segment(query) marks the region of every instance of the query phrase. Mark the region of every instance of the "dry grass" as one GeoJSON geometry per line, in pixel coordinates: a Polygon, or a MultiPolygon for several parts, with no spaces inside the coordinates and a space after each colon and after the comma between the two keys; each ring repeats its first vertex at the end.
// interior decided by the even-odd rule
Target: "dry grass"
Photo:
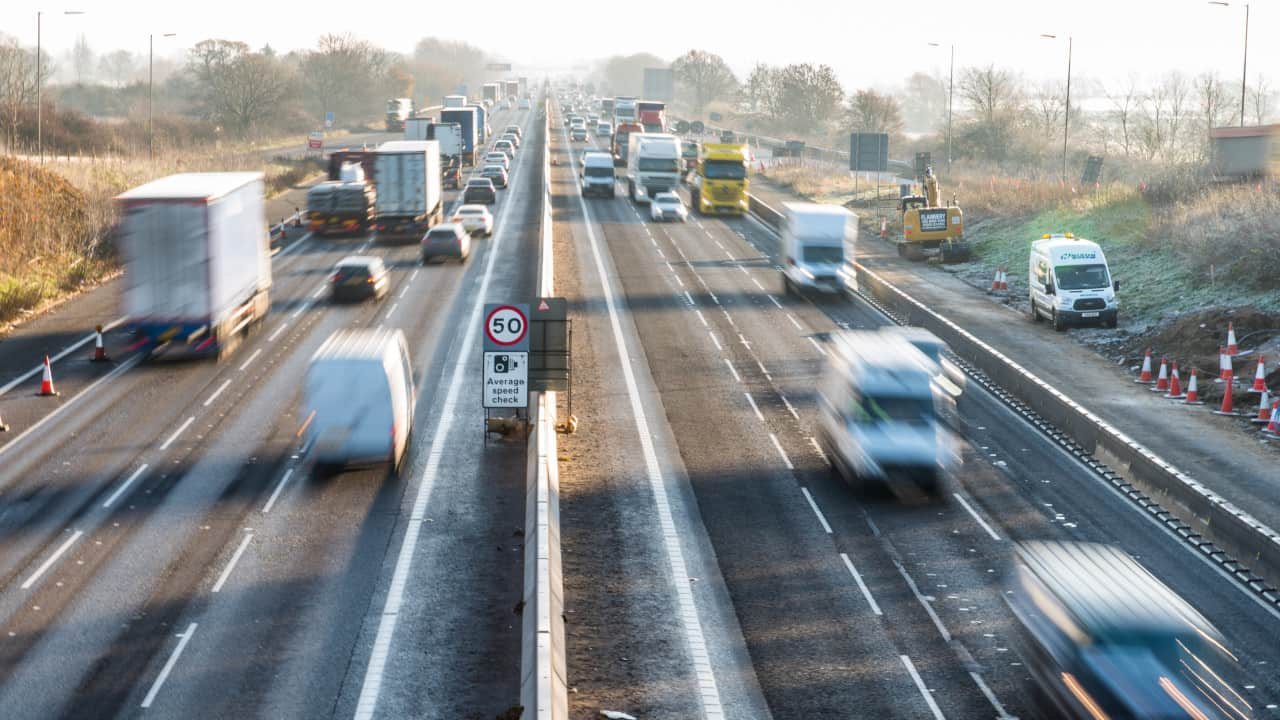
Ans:
{"type": "Polygon", "coordinates": [[[1168,246],[1190,268],[1201,283],[1234,282],[1255,290],[1274,290],[1280,287],[1280,194],[1250,184],[1215,187],[1199,193],[1188,200],[1178,202],[1156,214],[1145,244],[1151,247],[1168,246]]]}

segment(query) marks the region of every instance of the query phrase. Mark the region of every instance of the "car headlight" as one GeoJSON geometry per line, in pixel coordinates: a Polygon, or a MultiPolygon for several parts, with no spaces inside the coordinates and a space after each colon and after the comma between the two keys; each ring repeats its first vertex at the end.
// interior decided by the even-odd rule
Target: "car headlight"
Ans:
{"type": "Polygon", "coordinates": [[[811,280],[815,279],[815,275],[810,271],[806,268],[802,266],[797,266],[800,272],[807,278],[811,280]]]}

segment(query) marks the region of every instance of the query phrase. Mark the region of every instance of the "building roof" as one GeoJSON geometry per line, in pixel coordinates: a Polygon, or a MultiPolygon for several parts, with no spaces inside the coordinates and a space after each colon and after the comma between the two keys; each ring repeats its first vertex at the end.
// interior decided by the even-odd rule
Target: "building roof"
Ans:
{"type": "Polygon", "coordinates": [[[1237,138],[1260,137],[1280,135],[1280,124],[1271,124],[1271,125],[1236,127],[1222,127],[1210,129],[1209,134],[1210,138],[1237,138]]]}

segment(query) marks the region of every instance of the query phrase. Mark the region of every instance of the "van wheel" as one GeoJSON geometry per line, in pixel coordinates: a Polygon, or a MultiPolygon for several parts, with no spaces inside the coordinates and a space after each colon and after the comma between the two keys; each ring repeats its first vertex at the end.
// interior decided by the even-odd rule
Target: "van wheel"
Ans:
{"type": "Polygon", "coordinates": [[[1052,315],[1052,326],[1055,331],[1060,332],[1064,331],[1066,329],[1066,325],[1055,308],[1052,315]]]}
{"type": "Polygon", "coordinates": [[[1034,296],[1029,296],[1029,306],[1028,319],[1034,323],[1039,323],[1041,319],[1036,307],[1034,296]]]}
{"type": "Polygon", "coordinates": [[[1115,329],[1118,325],[1118,313],[1113,315],[1108,319],[1104,321],[1104,326],[1109,329],[1115,329]]]}

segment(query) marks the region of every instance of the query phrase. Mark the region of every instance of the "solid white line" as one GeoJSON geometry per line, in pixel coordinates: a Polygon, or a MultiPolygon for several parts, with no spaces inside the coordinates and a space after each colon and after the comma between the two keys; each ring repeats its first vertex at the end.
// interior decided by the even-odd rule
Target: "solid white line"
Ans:
{"type": "Polygon", "coordinates": [[[861,592],[875,615],[882,616],[882,612],[880,608],[846,553],[840,553],[840,556],[843,560],[847,568],[855,580],[861,592]]]}
{"type": "Polygon", "coordinates": [[[390,317],[395,311],[398,307],[398,301],[390,307],[384,317],[384,320],[389,319],[390,317]]]}
{"type": "Polygon", "coordinates": [[[191,416],[160,446],[159,450],[167,450],[171,444],[175,441],[177,437],[191,425],[195,418],[191,416]]]}
{"type": "Polygon", "coordinates": [[[894,565],[898,570],[919,602],[924,608],[943,638],[948,644],[951,640],[951,635],[942,622],[927,599],[921,594],[914,581],[899,561],[893,560],[894,565]]]}
{"type": "Polygon", "coordinates": [[[0,447],[0,458],[12,447],[15,447],[18,443],[73,406],[81,399],[87,397],[93,397],[92,391],[99,385],[121,375],[139,362],[141,356],[135,354],[115,369],[92,383],[57,407],[51,412],[36,423],[0,447]]]}
{"type": "Polygon", "coordinates": [[[749,392],[743,392],[757,417],[761,422],[765,422],[765,419],[753,398],[749,392]]]}
{"type": "Polygon", "coordinates": [[[247,548],[248,544],[253,539],[253,533],[247,533],[239,546],[224,569],[211,591],[213,593],[219,593],[236,565],[247,548]]]}
{"type": "Polygon", "coordinates": [[[144,463],[120,485],[120,486],[102,505],[103,509],[108,508],[130,487],[132,483],[146,471],[148,465],[144,463]]]}
{"type": "Polygon", "coordinates": [[[930,709],[935,720],[945,720],[945,717],[937,704],[933,698],[931,693],[916,670],[910,658],[906,655],[901,655],[900,658],[910,675],[913,681],[930,709]]]}
{"type": "Polygon", "coordinates": [[[35,570],[21,586],[23,590],[29,589],[45,572],[49,570],[66,551],[83,535],[83,531],[77,530],[48,558],[35,570]]]}
{"type": "Polygon", "coordinates": [[[999,701],[993,692],[978,673],[971,671],[969,674],[983,694],[997,711],[999,720],[1013,720],[1013,716],[1009,715],[1005,708],[999,701]]]}
{"type": "Polygon", "coordinates": [[[259,356],[263,349],[258,348],[239,366],[238,371],[243,371],[250,366],[255,359],[259,356]]]}
{"type": "Polygon", "coordinates": [[[289,468],[284,474],[267,502],[262,509],[262,513],[269,513],[281,492],[289,480],[294,471],[294,468],[289,468]]]}
{"type": "Polygon", "coordinates": [[[285,331],[288,327],[288,323],[286,322],[279,327],[267,338],[268,342],[274,342],[281,333],[285,331]]]}
{"type": "Polygon", "coordinates": [[[149,708],[154,700],[198,626],[198,623],[191,623],[185,632],[178,635],[180,641],[164,666],[141,704],[141,708],[149,708]]]}
{"type": "Polygon", "coordinates": [[[787,312],[787,317],[789,320],[797,330],[803,330],[803,327],[794,316],[793,314],[787,312]]]}
{"type": "Polygon", "coordinates": [[[307,301],[301,305],[298,309],[293,312],[290,316],[291,319],[295,319],[308,310],[313,306],[314,302],[312,301],[307,301]]]}
{"type": "Polygon", "coordinates": [[[829,353],[812,337],[808,337],[809,342],[817,349],[819,353],[825,357],[829,353]]]}
{"type": "MultiPolygon", "coordinates": [[[[0,388],[0,396],[4,394],[43,371],[43,362],[31,370],[12,380],[0,388]]],[[[86,344],[95,340],[96,332],[90,334],[73,344],[65,348],[50,358],[50,364],[55,363],[86,344]]],[[[121,317],[104,326],[103,333],[108,332],[126,321],[126,317],[121,317]]]]}
{"type": "MultiPolygon", "coordinates": [[[[705,637],[691,585],[664,478],[653,444],[653,437],[650,431],[624,337],[614,292],[604,265],[598,240],[593,229],[590,211],[579,191],[577,195],[597,273],[600,280],[621,367],[650,485],[658,512],[658,520],[669,562],[670,577],[676,590],[678,611],[700,690],[704,719],[723,718],[725,714],[721,701],[715,674],[711,666],[705,637]]],[[[570,152],[571,164],[574,158],[572,147],[570,152]]]]}
{"type": "Polygon", "coordinates": [[[801,490],[812,509],[818,518],[824,530],[828,534],[833,534],[832,529],[817,505],[807,488],[801,486],[801,490]]]}
{"type": "Polygon", "coordinates": [[[714,333],[710,331],[707,331],[712,341],[715,345],[718,351],[723,351],[723,348],[714,333]]]}
{"type": "Polygon", "coordinates": [[[217,390],[204,401],[203,406],[207,407],[231,384],[231,380],[227,378],[217,390]]]}
{"type": "Polygon", "coordinates": [[[780,393],[779,395],[790,413],[791,413],[796,420],[800,420],[798,413],[785,396],[780,393]]]}
{"type": "MultiPolygon", "coordinates": [[[[503,204],[501,219],[487,258],[479,289],[474,298],[472,310],[464,325],[466,329],[440,414],[440,419],[428,451],[427,460],[402,541],[367,666],[354,716],[358,720],[369,720],[373,718],[389,656],[392,641],[406,590],[409,586],[409,576],[421,528],[426,519],[425,512],[432,493],[447,440],[457,412],[458,397],[462,387],[466,369],[475,361],[472,351],[482,321],[483,303],[487,295],[499,249],[511,226],[507,222],[515,202],[503,204]]],[[[522,163],[515,172],[520,174],[524,167],[522,163]]]]}
{"type": "Polygon", "coordinates": [[[741,378],[736,370],[733,365],[728,358],[724,358],[725,363],[734,377],[736,381],[741,382],[741,378]]]}
{"type": "Polygon", "coordinates": [[[973,507],[958,493],[953,493],[953,495],[964,508],[987,533],[992,539],[998,542],[1001,538],[977,513],[973,507]]]}
{"type": "Polygon", "coordinates": [[[695,310],[697,316],[701,322],[705,327],[709,327],[708,323],[703,315],[700,310],[695,310]]]}

